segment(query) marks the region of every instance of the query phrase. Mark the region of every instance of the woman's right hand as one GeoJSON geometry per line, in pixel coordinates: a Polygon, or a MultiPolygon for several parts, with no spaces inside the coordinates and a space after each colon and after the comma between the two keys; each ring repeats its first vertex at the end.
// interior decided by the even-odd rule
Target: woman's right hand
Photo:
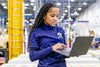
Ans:
{"type": "Polygon", "coordinates": [[[66,45],[65,45],[61,43],[58,43],[52,46],[53,51],[60,50],[64,50],[62,49],[66,48],[66,45]]]}

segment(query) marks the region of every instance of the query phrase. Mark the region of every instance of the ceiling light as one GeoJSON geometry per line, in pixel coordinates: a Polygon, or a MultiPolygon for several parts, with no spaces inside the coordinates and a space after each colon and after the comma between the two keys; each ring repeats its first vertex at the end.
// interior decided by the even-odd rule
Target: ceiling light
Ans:
{"type": "Polygon", "coordinates": [[[30,19],[31,22],[34,22],[34,19],[30,19]]]}
{"type": "Polygon", "coordinates": [[[26,21],[28,20],[24,19],[25,22],[28,22],[26,21]]]}
{"type": "Polygon", "coordinates": [[[84,1],[83,5],[87,5],[86,1],[85,3],[84,1]]]}
{"type": "Polygon", "coordinates": [[[78,10],[82,10],[82,8],[78,8],[78,10]]]}
{"type": "Polygon", "coordinates": [[[61,5],[61,3],[57,3],[57,5],[61,5]]]}
{"type": "Polygon", "coordinates": [[[74,13],[75,14],[77,14],[76,10],[74,13]]]}
{"type": "Polygon", "coordinates": [[[69,6],[68,4],[67,8],[71,8],[70,4],[69,6]]]}
{"type": "Polygon", "coordinates": [[[36,6],[33,7],[36,9],[36,6]]]}
{"type": "Polygon", "coordinates": [[[5,24],[8,25],[8,23],[5,24]]]}
{"type": "Polygon", "coordinates": [[[74,16],[74,13],[71,13],[71,16],[74,16]]]}
{"type": "Polygon", "coordinates": [[[4,6],[5,9],[7,9],[7,6],[4,6]]]}
{"type": "Polygon", "coordinates": [[[30,27],[31,26],[34,24],[30,23],[30,27]]]}
{"type": "Polygon", "coordinates": [[[26,5],[24,8],[25,9],[27,9],[26,5]]]}
{"type": "Polygon", "coordinates": [[[70,17],[66,20],[71,21],[72,21],[72,18],[70,17]]]}
{"type": "Polygon", "coordinates": [[[24,15],[31,16],[32,16],[32,14],[26,14],[24,15]]]}
{"type": "Polygon", "coordinates": [[[29,6],[29,3],[26,3],[23,5],[28,6],[29,6]]]}
{"type": "Polygon", "coordinates": [[[36,10],[36,6],[34,6],[33,10],[35,11],[36,10]]]}
{"type": "Polygon", "coordinates": [[[7,3],[2,3],[2,6],[5,6],[6,4],[7,3]]]}
{"type": "Polygon", "coordinates": [[[7,30],[8,29],[4,29],[5,33],[7,30]]]}
{"type": "Polygon", "coordinates": [[[31,0],[31,2],[35,2],[35,0],[31,0]]]}
{"type": "Polygon", "coordinates": [[[39,12],[39,10],[36,11],[39,12]]]}
{"type": "Polygon", "coordinates": [[[69,11],[65,10],[66,13],[69,11]]]}
{"type": "Polygon", "coordinates": [[[61,16],[61,18],[64,18],[64,16],[61,16]]]}
{"type": "Polygon", "coordinates": [[[79,15],[79,13],[78,13],[74,15],[79,15]]]}
{"type": "Polygon", "coordinates": [[[71,0],[71,2],[74,2],[76,0],[71,0]]]}
{"type": "Polygon", "coordinates": [[[36,9],[37,8],[33,8],[34,12],[36,9]]]}
{"type": "Polygon", "coordinates": [[[70,17],[69,20],[70,21],[73,19],[70,17]]]}
{"type": "Polygon", "coordinates": [[[35,4],[33,3],[29,4],[33,6],[35,4]]]}
{"type": "Polygon", "coordinates": [[[74,14],[75,15],[79,15],[79,13],[75,11],[74,14]]]}
{"type": "Polygon", "coordinates": [[[67,14],[63,13],[63,17],[64,16],[67,14]]]}

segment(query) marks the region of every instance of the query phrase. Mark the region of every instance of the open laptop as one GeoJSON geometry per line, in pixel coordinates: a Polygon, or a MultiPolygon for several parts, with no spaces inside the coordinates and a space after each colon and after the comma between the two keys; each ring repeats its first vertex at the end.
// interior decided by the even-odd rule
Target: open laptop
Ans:
{"type": "Polygon", "coordinates": [[[60,53],[61,54],[67,56],[65,57],[70,57],[82,55],[86,54],[91,44],[94,37],[92,36],[87,36],[83,37],[76,37],[74,44],[73,42],[73,47],[71,48],[66,48],[63,50],[57,50],[56,52],[60,53]]]}

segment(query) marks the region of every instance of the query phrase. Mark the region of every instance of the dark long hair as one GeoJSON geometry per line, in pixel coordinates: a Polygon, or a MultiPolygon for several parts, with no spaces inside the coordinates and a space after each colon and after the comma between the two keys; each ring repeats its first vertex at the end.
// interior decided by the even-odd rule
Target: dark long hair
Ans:
{"type": "Polygon", "coordinates": [[[54,7],[58,7],[54,4],[52,3],[45,3],[41,8],[38,14],[37,15],[37,16],[31,29],[29,34],[28,43],[28,50],[29,48],[29,39],[32,32],[33,31],[35,31],[33,30],[44,23],[44,19],[43,18],[47,13],[50,9],[50,8],[54,7]]]}

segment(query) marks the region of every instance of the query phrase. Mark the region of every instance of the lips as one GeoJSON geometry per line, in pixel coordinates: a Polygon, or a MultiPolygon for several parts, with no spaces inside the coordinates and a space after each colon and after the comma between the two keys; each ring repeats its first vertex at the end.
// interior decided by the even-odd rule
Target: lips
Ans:
{"type": "Polygon", "coordinates": [[[52,22],[52,24],[56,24],[56,22],[52,22]]]}
{"type": "Polygon", "coordinates": [[[56,22],[52,22],[52,26],[55,26],[57,23],[56,22]]]}

